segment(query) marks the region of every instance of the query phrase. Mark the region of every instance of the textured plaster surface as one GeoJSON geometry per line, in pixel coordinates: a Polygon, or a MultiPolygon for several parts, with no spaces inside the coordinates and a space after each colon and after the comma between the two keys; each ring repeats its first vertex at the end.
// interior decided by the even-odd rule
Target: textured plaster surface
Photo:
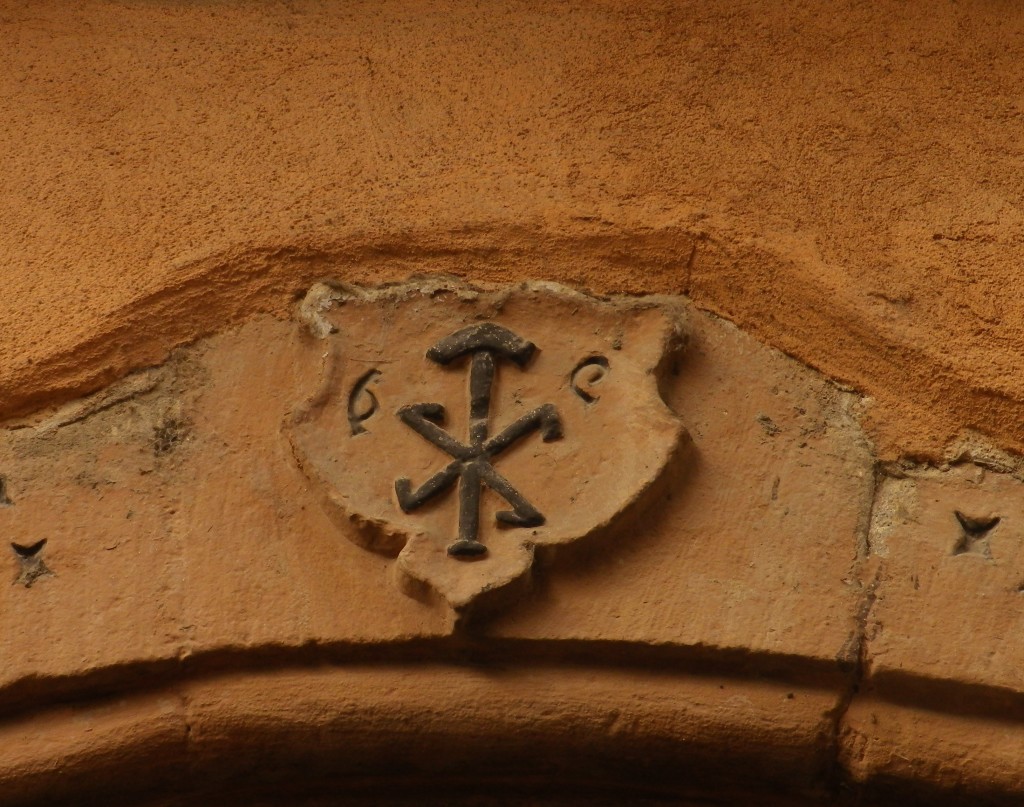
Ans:
{"type": "Polygon", "coordinates": [[[815,2],[477,3],[212,3],[144,2],[22,3],[0,3],[0,150],[4,180],[0,189],[0,412],[11,413],[97,387],[134,367],[162,361],[172,347],[261,310],[282,314],[287,296],[329,271],[362,281],[403,278],[423,267],[489,280],[553,279],[604,292],[680,292],[876,399],[871,425],[883,453],[935,455],[966,426],[981,430],[1001,445],[1020,449],[1024,385],[1018,365],[1024,297],[1019,291],[1024,249],[1022,107],[1024,7],[1008,2],[840,2],[815,2]]]}

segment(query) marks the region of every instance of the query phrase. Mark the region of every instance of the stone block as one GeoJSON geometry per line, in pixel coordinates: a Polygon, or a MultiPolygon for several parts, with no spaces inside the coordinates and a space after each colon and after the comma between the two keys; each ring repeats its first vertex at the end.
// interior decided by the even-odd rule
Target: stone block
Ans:
{"type": "Polygon", "coordinates": [[[873,488],[872,455],[855,418],[857,398],[721,320],[695,311],[690,318],[690,346],[664,384],[667,400],[691,434],[692,444],[659,502],[598,551],[553,565],[534,595],[502,622],[497,631],[503,636],[674,644],[712,653],[728,649],[756,655],[798,658],[821,673],[856,658],[857,631],[854,618],[860,593],[856,568],[863,541],[873,488]]]}
{"type": "MultiPolygon", "coordinates": [[[[1018,693],[1024,692],[1024,649],[1016,639],[1024,630],[1024,484],[1011,473],[1001,473],[970,463],[945,469],[908,470],[882,479],[873,515],[869,546],[877,567],[874,602],[867,625],[867,668],[877,688],[917,691],[935,685],[940,693],[948,682],[957,682],[967,690],[978,687],[1018,693]]],[[[932,699],[938,707],[947,699],[943,694],[932,699]]]]}

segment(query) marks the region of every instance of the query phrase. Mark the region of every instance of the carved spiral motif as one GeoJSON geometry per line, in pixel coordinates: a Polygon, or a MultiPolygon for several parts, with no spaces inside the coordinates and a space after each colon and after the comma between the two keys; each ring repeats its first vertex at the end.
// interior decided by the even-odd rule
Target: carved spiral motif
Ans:
{"type": "Polygon", "coordinates": [[[594,393],[593,388],[601,383],[610,371],[609,361],[606,357],[599,355],[583,359],[574,369],[571,376],[571,385],[575,394],[588,404],[593,403],[598,400],[600,396],[594,393]]]}
{"type": "Polygon", "coordinates": [[[379,408],[379,401],[368,385],[382,374],[376,369],[371,369],[361,376],[353,387],[349,397],[347,411],[351,432],[353,436],[366,432],[367,430],[362,424],[376,413],[379,408]]]}

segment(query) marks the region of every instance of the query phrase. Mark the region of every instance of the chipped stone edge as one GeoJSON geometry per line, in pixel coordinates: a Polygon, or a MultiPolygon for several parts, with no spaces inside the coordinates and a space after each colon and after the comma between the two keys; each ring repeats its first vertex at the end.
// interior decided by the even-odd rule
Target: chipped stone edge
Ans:
{"type": "Polygon", "coordinates": [[[680,297],[669,295],[646,295],[641,297],[617,295],[607,296],[596,295],[558,283],[549,281],[530,281],[510,286],[506,285],[470,284],[453,277],[431,276],[411,279],[401,283],[372,286],[363,286],[332,279],[323,279],[313,284],[295,308],[295,318],[315,340],[323,340],[335,332],[335,328],[323,315],[335,306],[357,300],[363,302],[400,302],[416,296],[430,297],[443,292],[451,293],[461,300],[474,301],[485,295],[493,295],[495,304],[500,305],[515,293],[535,291],[555,294],[587,304],[607,304],[634,310],[661,308],[670,313],[674,329],[673,338],[680,343],[670,349],[677,350],[684,346],[688,338],[687,326],[690,315],[680,297]]]}

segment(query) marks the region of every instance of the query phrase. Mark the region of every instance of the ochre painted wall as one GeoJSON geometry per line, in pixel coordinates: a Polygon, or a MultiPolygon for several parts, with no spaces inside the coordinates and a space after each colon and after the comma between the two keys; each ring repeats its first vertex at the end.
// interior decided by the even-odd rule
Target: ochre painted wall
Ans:
{"type": "Polygon", "coordinates": [[[5,2],[0,10],[0,266],[4,285],[0,311],[0,411],[12,413],[95,387],[130,368],[162,360],[170,347],[260,310],[282,312],[282,300],[328,271],[363,281],[403,278],[424,268],[488,280],[556,279],[600,292],[678,292],[876,400],[870,423],[883,453],[937,456],[964,427],[980,430],[1004,447],[1023,448],[1024,374],[1020,372],[1024,196],[1024,10],[1014,2],[782,2],[508,3],[430,2],[270,3],[90,2],[72,4],[5,2]]]}
{"type": "MultiPolygon", "coordinates": [[[[0,527],[12,581],[0,600],[0,805],[148,796],[180,786],[203,797],[301,795],[294,771],[307,772],[311,789],[402,797],[523,787],[555,804],[603,788],[670,799],[731,795],[781,803],[1019,803],[1022,797],[1024,500],[1024,5],[1010,0],[465,2],[461,0],[0,2],[0,527]],[[538,558],[534,588],[477,633],[464,632],[441,602],[421,602],[397,590],[393,557],[368,553],[329,510],[281,426],[316,386],[328,348],[297,321],[310,289],[407,283],[402,299],[461,298],[527,281],[533,294],[570,295],[547,280],[631,307],[622,297],[659,295],[684,311],[690,352],[676,365],[659,367],[659,393],[678,414],[689,453],[666,473],[657,503],[595,549],[538,558]]],[[[571,328],[568,318],[538,324],[540,336],[571,328]]]]}

